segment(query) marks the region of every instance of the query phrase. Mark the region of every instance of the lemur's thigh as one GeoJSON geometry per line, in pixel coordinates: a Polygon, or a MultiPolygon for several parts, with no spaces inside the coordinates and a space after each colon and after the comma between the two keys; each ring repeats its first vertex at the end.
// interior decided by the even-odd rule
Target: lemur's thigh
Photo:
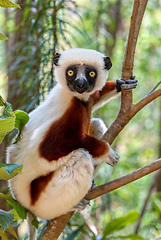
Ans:
{"type": "MultiPolygon", "coordinates": [[[[95,176],[101,164],[105,162],[112,166],[114,166],[118,163],[119,157],[117,153],[112,149],[108,143],[107,143],[109,146],[109,152],[106,154],[98,158],[94,158],[94,163],[95,169],[94,174],[95,176]]],[[[107,128],[102,120],[98,118],[95,118],[91,119],[90,131],[90,135],[96,138],[101,139],[103,135],[104,135],[107,130],[107,128]]]]}
{"type": "Polygon", "coordinates": [[[90,135],[99,139],[101,139],[101,138],[107,130],[107,128],[102,120],[98,118],[93,118],[91,119],[90,130],[90,135]]]}
{"type": "Polygon", "coordinates": [[[86,151],[82,149],[79,149],[72,152],[70,158],[66,163],[66,164],[54,172],[52,180],[49,183],[46,189],[42,194],[41,197],[35,206],[33,210],[35,214],[42,218],[49,219],[67,213],[71,209],[85,196],[92,185],[94,167],[93,166],[93,160],[91,155],[86,151]]]}

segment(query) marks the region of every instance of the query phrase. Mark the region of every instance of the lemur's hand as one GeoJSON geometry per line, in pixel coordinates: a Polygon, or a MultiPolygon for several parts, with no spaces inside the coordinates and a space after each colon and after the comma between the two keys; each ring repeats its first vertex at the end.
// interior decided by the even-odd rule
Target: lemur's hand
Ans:
{"type": "Polygon", "coordinates": [[[137,84],[138,81],[135,79],[135,76],[131,76],[131,78],[127,80],[123,81],[124,80],[118,79],[116,81],[116,86],[117,92],[120,92],[122,88],[123,89],[127,91],[131,90],[136,88],[137,84]]]}

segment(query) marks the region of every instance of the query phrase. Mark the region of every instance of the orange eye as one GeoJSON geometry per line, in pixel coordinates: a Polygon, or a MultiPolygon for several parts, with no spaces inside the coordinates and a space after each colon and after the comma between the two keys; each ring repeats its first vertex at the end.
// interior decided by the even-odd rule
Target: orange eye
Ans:
{"type": "Polygon", "coordinates": [[[70,70],[68,70],[67,74],[69,74],[67,75],[71,77],[72,75],[73,77],[74,71],[70,70]]]}
{"type": "Polygon", "coordinates": [[[93,78],[94,76],[95,78],[96,73],[94,71],[90,71],[92,72],[89,72],[89,76],[93,78]]]}

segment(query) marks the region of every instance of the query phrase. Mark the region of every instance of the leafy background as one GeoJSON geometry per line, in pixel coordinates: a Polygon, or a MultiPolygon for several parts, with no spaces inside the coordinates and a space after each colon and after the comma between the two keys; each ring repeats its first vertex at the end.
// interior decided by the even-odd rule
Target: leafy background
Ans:
{"type": "MultiPolygon", "coordinates": [[[[120,77],[122,64],[132,8],[133,1],[120,0],[68,1],[19,0],[20,8],[0,8],[1,23],[1,32],[8,37],[8,41],[0,41],[0,93],[6,100],[12,104],[13,111],[20,109],[29,112],[40,103],[55,84],[52,59],[54,53],[73,47],[92,48],[104,53],[112,59],[113,65],[108,78],[114,80],[120,77]]],[[[82,214],[76,213],[68,224],[60,239],[142,239],[151,240],[161,234],[161,222],[160,217],[161,209],[160,194],[160,172],[156,175],[150,175],[92,201],[90,206],[82,214]],[[136,227],[138,215],[141,211],[153,182],[156,190],[151,196],[144,214],[137,236],[136,235],[136,227]]],[[[102,166],[95,181],[98,184],[102,184],[132,171],[156,159],[161,156],[161,137],[160,116],[161,103],[159,98],[150,104],[137,115],[133,119],[118,137],[113,146],[121,158],[119,164],[113,168],[106,165],[102,166]]],[[[161,78],[161,23],[160,19],[161,11],[161,1],[149,0],[139,37],[135,57],[134,73],[139,81],[138,86],[134,92],[134,103],[142,98],[161,78]]],[[[120,98],[113,100],[105,106],[95,112],[93,116],[102,118],[108,127],[116,117],[120,104],[120,98]]],[[[1,162],[4,162],[6,145],[10,142],[8,135],[0,146],[0,152],[1,162]]],[[[7,183],[1,180],[0,184],[1,192],[7,193],[7,183]]],[[[26,232],[22,231],[22,223],[18,228],[20,239],[24,239],[26,232]]],[[[8,210],[9,208],[5,201],[1,201],[0,205],[3,210],[8,210]]],[[[39,225],[39,236],[46,223],[42,221],[39,225]]]]}

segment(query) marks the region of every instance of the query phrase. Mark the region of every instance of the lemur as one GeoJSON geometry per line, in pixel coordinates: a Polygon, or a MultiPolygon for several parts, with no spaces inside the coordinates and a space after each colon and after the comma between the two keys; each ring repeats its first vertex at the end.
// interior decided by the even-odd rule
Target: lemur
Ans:
{"type": "Polygon", "coordinates": [[[22,172],[10,180],[9,184],[13,195],[21,204],[42,219],[51,219],[66,213],[72,210],[82,210],[84,203],[83,199],[92,185],[94,170],[95,166],[104,162],[113,166],[118,163],[119,158],[118,154],[111,148],[107,142],[100,140],[107,129],[102,120],[98,119],[91,119],[91,112],[95,109],[103,105],[112,98],[116,96],[121,89],[130,90],[136,87],[136,80],[132,79],[125,82],[121,80],[113,81],[106,81],[108,77],[108,71],[112,66],[110,58],[105,56],[98,51],[86,49],[71,49],[55,55],[53,59],[55,66],[55,77],[57,84],[50,92],[44,101],[34,110],[29,115],[30,119],[23,131],[20,139],[17,143],[10,146],[7,151],[7,163],[23,164],[22,172]]]}

